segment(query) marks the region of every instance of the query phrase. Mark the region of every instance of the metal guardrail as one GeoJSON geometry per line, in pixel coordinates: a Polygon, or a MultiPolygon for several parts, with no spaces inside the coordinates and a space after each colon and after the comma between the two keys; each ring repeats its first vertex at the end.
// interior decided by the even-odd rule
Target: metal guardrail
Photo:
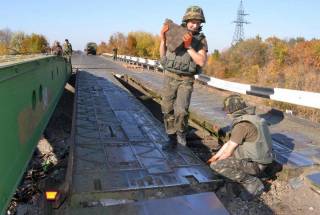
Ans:
{"type": "Polygon", "coordinates": [[[214,87],[221,89],[239,93],[261,97],[276,101],[285,102],[297,105],[300,105],[308,107],[320,109],[320,93],[311,92],[294,90],[289,89],[277,88],[271,88],[255,86],[254,85],[242,84],[234,82],[227,81],[203,75],[196,75],[196,78],[203,81],[205,78],[207,84],[214,87]]]}
{"type": "MultiPolygon", "coordinates": [[[[276,88],[262,87],[251,85],[232,82],[200,74],[201,75],[195,75],[196,79],[210,86],[221,89],[233,92],[261,97],[276,101],[284,102],[297,105],[320,109],[320,93],[280,88],[276,88]]],[[[122,55],[118,55],[117,58],[122,61],[126,62],[140,65],[145,66],[149,69],[150,68],[157,70],[163,70],[163,68],[160,64],[158,60],[152,60],[138,57],[122,55]]],[[[113,55],[109,53],[102,54],[106,56],[112,57],[113,55]]]]}
{"type": "MultiPolygon", "coordinates": [[[[132,64],[136,64],[144,66],[146,66],[149,70],[150,68],[158,70],[163,70],[163,68],[161,64],[160,64],[158,60],[155,60],[144,58],[132,56],[121,55],[117,55],[117,59],[121,61],[123,61],[132,64]]],[[[113,54],[107,53],[103,53],[103,55],[109,57],[113,57],[113,54]]]]}

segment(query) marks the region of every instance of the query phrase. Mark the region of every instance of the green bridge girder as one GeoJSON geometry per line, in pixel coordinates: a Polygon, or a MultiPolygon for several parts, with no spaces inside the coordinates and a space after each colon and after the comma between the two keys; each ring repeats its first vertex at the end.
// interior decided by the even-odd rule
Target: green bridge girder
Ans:
{"type": "Polygon", "coordinates": [[[63,57],[53,56],[44,56],[17,63],[0,65],[0,166],[0,214],[4,214],[7,207],[24,173],[35,148],[62,94],[64,87],[72,72],[71,64],[66,62],[63,57]]]}

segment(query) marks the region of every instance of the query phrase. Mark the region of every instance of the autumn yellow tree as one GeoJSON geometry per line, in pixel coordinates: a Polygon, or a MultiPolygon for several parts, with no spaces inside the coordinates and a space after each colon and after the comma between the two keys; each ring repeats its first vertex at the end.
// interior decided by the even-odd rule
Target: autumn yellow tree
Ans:
{"type": "Polygon", "coordinates": [[[118,54],[125,54],[126,52],[126,47],[127,39],[125,35],[123,33],[117,32],[110,36],[108,46],[109,50],[113,51],[112,50],[113,48],[117,48],[118,50],[118,54]]]}
{"type": "Polygon", "coordinates": [[[146,32],[138,31],[136,32],[130,32],[127,36],[119,32],[112,34],[109,38],[108,43],[103,42],[99,45],[101,50],[111,53],[113,48],[118,48],[118,54],[123,54],[142,57],[156,59],[158,59],[160,56],[159,52],[160,40],[159,36],[146,32]],[[103,45],[105,47],[102,49],[103,45]]]}
{"type": "Polygon", "coordinates": [[[154,58],[158,58],[159,56],[159,50],[160,40],[158,36],[155,36],[150,33],[146,32],[139,31],[137,32],[132,32],[128,35],[131,35],[131,37],[134,37],[136,41],[136,52],[137,56],[141,57],[154,58]]]}
{"type": "Polygon", "coordinates": [[[137,40],[135,36],[131,33],[129,33],[127,39],[127,46],[126,44],[127,48],[126,46],[127,50],[127,54],[129,55],[133,55],[133,56],[137,55],[137,40]]]}
{"type": "Polygon", "coordinates": [[[107,45],[106,42],[102,42],[98,45],[97,49],[97,53],[100,54],[109,52],[111,50],[109,50],[107,45]]]}
{"type": "Polygon", "coordinates": [[[40,53],[45,53],[48,47],[48,42],[45,36],[38,34],[33,33],[30,35],[28,35],[23,32],[13,32],[8,29],[4,29],[6,30],[0,30],[0,54],[23,54],[40,53]]]}
{"type": "Polygon", "coordinates": [[[43,35],[39,34],[32,33],[30,37],[30,49],[31,53],[44,53],[46,50],[48,46],[48,44],[47,40],[43,35]]]}

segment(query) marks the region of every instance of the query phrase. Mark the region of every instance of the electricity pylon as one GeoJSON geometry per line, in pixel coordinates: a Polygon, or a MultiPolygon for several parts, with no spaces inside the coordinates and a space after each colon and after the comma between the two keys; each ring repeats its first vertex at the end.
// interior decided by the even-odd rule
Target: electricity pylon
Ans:
{"type": "Polygon", "coordinates": [[[233,36],[232,45],[234,45],[239,42],[243,40],[244,40],[244,24],[250,24],[243,18],[248,15],[249,15],[244,12],[243,3],[243,1],[241,0],[240,3],[237,13],[237,20],[233,21],[233,23],[236,23],[234,35],[233,36]]]}

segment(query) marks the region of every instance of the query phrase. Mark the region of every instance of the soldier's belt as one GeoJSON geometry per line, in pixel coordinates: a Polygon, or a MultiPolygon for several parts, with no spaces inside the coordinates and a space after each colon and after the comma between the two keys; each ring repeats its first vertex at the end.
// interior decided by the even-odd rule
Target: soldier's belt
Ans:
{"type": "Polygon", "coordinates": [[[194,75],[179,74],[177,73],[171,72],[167,70],[166,71],[165,69],[164,74],[167,76],[180,80],[192,80],[196,79],[194,77],[194,75]]]}

